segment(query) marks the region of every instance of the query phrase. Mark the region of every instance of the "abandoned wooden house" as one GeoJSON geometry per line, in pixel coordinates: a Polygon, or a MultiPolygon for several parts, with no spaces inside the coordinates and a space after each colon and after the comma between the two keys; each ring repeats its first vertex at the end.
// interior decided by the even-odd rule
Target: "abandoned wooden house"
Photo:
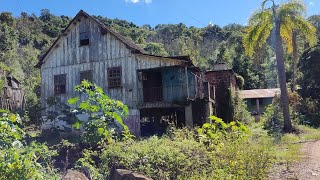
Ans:
{"type": "Polygon", "coordinates": [[[9,75],[4,71],[0,69],[0,87],[0,109],[4,109],[6,110],[13,111],[21,109],[24,109],[24,105],[25,101],[24,96],[24,92],[19,81],[13,77],[9,75]]]}
{"type": "MultiPolygon", "coordinates": [[[[173,120],[178,126],[182,126],[186,125],[192,127],[202,122],[207,121],[207,117],[213,113],[214,93],[209,83],[204,80],[204,74],[199,71],[192,63],[188,56],[180,56],[168,57],[156,56],[147,54],[144,50],[81,10],[74,18],[53,44],[47,52],[39,61],[39,63],[35,66],[41,68],[41,106],[47,109],[43,114],[45,118],[47,112],[55,108],[48,108],[46,104],[46,99],[53,96],[59,97],[65,103],[68,99],[80,95],[73,91],[73,87],[81,82],[84,78],[102,87],[106,94],[115,99],[123,101],[129,108],[129,114],[128,118],[124,120],[133,134],[138,135],[160,134],[164,132],[167,125],[167,120],[173,120]]],[[[79,98],[83,100],[84,96],[79,98]]]]}

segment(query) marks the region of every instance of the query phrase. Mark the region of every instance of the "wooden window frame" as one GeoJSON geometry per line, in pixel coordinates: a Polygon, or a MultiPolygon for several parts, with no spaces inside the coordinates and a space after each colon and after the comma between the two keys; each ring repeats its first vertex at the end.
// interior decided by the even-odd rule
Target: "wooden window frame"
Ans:
{"type": "Polygon", "coordinates": [[[107,69],[108,79],[108,87],[111,88],[121,88],[122,86],[122,68],[120,67],[111,67],[113,68],[109,68],[107,69]]]}
{"type": "Polygon", "coordinates": [[[90,45],[90,35],[89,31],[82,31],[84,32],[80,32],[79,35],[79,42],[80,46],[86,46],[90,45]]]}
{"type": "Polygon", "coordinates": [[[66,74],[57,74],[59,75],[54,75],[54,95],[57,95],[66,94],[66,89],[67,85],[66,80],[66,74]]]}

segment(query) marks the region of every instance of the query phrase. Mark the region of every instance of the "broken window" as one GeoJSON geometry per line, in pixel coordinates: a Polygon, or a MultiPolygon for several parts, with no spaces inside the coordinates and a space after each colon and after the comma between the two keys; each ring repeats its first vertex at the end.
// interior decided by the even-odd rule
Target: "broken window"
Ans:
{"type": "Polygon", "coordinates": [[[54,78],[54,94],[57,95],[66,93],[66,74],[61,74],[59,75],[55,75],[54,78]]]}
{"type": "Polygon", "coordinates": [[[108,80],[109,88],[121,87],[121,67],[116,67],[112,68],[108,68],[107,73],[108,71],[108,80]]]}
{"type": "Polygon", "coordinates": [[[83,32],[80,32],[80,46],[82,46],[89,45],[90,41],[89,40],[89,32],[87,31],[83,32]]]}
{"type": "Polygon", "coordinates": [[[91,70],[87,70],[89,71],[81,71],[80,74],[80,83],[84,80],[86,80],[92,83],[93,81],[93,75],[91,70]]]}

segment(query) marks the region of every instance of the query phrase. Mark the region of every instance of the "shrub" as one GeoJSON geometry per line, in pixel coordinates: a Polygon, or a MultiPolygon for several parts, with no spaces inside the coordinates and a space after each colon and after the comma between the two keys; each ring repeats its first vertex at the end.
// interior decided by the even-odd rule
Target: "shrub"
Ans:
{"type": "Polygon", "coordinates": [[[109,176],[111,168],[122,168],[127,169],[144,174],[155,179],[263,179],[273,159],[272,152],[272,144],[267,138],[259,141],[251,139],[245,126],[239,123],[235,123],[226,124],[218,118],[210,117],[214,122],[212,126],[208,124],[204,125],[201,132],[197,132],[186,129],[175,129],[169,136],[157,137],[155,136],[148,139],[137,141],[112,143],[104,147],[100,156],[101,162],[98,167],[105,177],[109,176]],[[204,143],[209,139],[211,139],[210,143],[204,143]]]}
{"type": "Polygon", "coordinates": [[[123,168],[128,169],[145,174],[146,175],[155,179],[185,179],[196,176],[205,178],[209,178],[213,171],[214,164],[211,163],[213,153],[207,150],[203,144],[198,142],[193,139],[188,139],[172,140],[166,137],[159,138],[155,136],[148,139],[136,142],[120,142],[109,145],[103,151],[101,157],[102,163],[101,168],[102,172],[108,172],[106,175],[109,175],[109,171],[112,168],[123,168]]]}
{"type": "Polygon", "coordinates": [[[241,123],[237,121],[238,122],[231,122],[227,124],[221,119],[217,117],[213,116],[210,116],[211,124],[207,123],[202,126],[202,127],[197,129],[197,137],[198,141],[202,142],[212,149],[219,148],[222,142],[228,138],[230,138],[235,140],[239,139],[246,141],[245,140],[247,136],[245,135],[249,134],[249,131],[247,127],[241,123]]]}
{"type": "Polygon", "coordinates": [[[112,99],[103,92],[102,88],[85,80],[79,85],[74,87],[74,90],[81,93],[88,99],[79,103],[80,97],[75,97],[68,100],[68,105],[62,103],[61,103],[59,99],[53,98],[46,100],[50,107],[54,105],[60,108],[62,112],[49,112],[48,119],[55,121],[57,118],[71,124],[74,129],[78,130],[83,129],[81,136],[82,142],[87,144],[94,145],[105,143],[110,143],[110,142],[115,134],[115,129],[118,128],[121,132],[123,129],[123,134],[122,134],[125,139],[130,139],[134,137],[131,135],[127,126],[123,123],[122,118],[128,116],[128,107],[120,101],[112,99]],[[77,116],[81,114],[84,114],[88,116],[88,119],[81,119],[77,116]],[[65,114],[61,117],[58,117],[60,113],[65,114]],[[71,108],[69,105],[73,106],[76,108],[71,108]]]}
{"type": "Polygon", "coordinates": [[[51,156],[55,154],[52,150],[51,152],[46,145],[33,142],[28,145],[24,140],[26,134],[21,127],[21,120],[18,115],[13,114],[6,111],[1,111],[0,116],[0,179],[57,179],[55,172],[50,165],[51,160],[51,156]]]}

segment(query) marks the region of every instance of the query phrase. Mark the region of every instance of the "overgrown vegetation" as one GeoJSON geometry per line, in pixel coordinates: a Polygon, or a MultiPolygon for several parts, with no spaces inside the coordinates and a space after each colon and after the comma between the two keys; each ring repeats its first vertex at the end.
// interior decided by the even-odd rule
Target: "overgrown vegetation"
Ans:
{"type": "MultiPolygon", "coordinates": [[[[88,99],[79,103],[77,97],[71,99],[67,102],[74,107],[59,103],[54,105],[63,108],[65,115],[62,120],[68,121],[73,131],[77,131],[81,126],[84,130],[81,136],[77,136],[76,141],[60,139],[48,148],[43,142],[50,139],[36,138],[42,134],[32,133],[27,133],[22,127],[22,122],[18,115],[3,111],[0,120],[0,159],[0,179],[8,178],[12,179],[56,179],[69,168],[74,168],[80,170],[84,168],[88,169],[93,179],[104,179],[110,177],[114,169],[119,168],[128,169],[156,179],[263,179],[274,162],[289,164],[300,158],[297,153],[300,146],[295,144],[299,140],[298,136],[291,134],[275,136],[268,136],[265,130],[262,130],[262,124],[268,121],[263,121],[259,124],[251,122],[249,127],[243,124],[244,120],[226,123],[221,119],[214,116],[210,117],[211,123],[192,129],[171,129],[162,137],[155,136],[145,139],[133,139],[126,126],[123,126],[121,118],[126,116],[127,107],[121,102],[113,100],[104,94],[100,87],[83,80],[80,85],[75,87],[75,91],[82,92],[88,99]],[[121,139],[114,134],[121,129],[111,130],[116,128],[109,125],[117,123],[125,131],[121,139]],[[88,122],[77,118],[80,113],[88,116],[88,122]],[[36,137],[31,137],[27,134],[32,134],[36,137]],[[86,141],[81,141],[82,137],[86,141]]],[[[320,138],[320,132],[303,126],[299,126],[304,134],[302,139],[320,138]]],[[[240,110],[244,105],[240,99],[237,99],[238,113],[242,114],[246,112],[245,109],[240,110]]],[[[246,116],[237,116],[241,119],[246,116]]],[[[57,115],[51,118],[58,118],[57,115]]],[[[49,137],[53,136],[52,131],[49,137]]]]}
{"type": "MultiPolygon", "coordinates": [[[[49,105],[54,106],[59,112],[52,111],[48,117],[54,124],[57,119],[67,122],[67,126],[53,129],[47,133],[34,131],[25,125],[39,126],[42,122],[40,115],[39,94],[40,78],[39,69],[33,68],[39,58],[48,48],[70,21],[69,17],[52,15],[49,10],[42,10],[40,16],[22,12],[19,17],[13,17],[10,12],[1,12],[0,18],[0,91],[5,84],[1,76],[1,70],[15,77],[23,83],[26,93],[27,106],[23,117],[7,111],[0,111],[0,179],[59,179],[62,173],[70,168],[80,169],[84,167],[88,168],[93,179],[106,179],[114,168],[124,168],[141,173],[156,179],[263,179],[273,163],[286,164],[288,170],[292,162],[299,160],[299,142],[320,139],[320,131],[301,124],[319,127],[319,86],[319,46],[311,47],[302,54],[305,47],[305,37],[301,34],[291,40],[293,32],[303,26],[295,26],[289,23],[287,31],[280,32],[287,45],[288,52],[284,52],[284,64],[287,80],[281,84],[288,83],[294,92],[297,87],[299,95],[289,93],[289,108],[295,131],[290,134],[282,134],[284,120],[278,96],[262,117],[260,122],[254,122],[241,99],[231,94],[225,102],[230,110],[228,115],[233,118],[223,120],[239,120],[228,123],[214,116],[210,117],[213,122],[194,129],[171,129],[162,137],[155,136],[147,139],[135,139],[121,120],[128,114],[128,107],[121,102],[111,99],[98,86],[85,81],[74,89],[88,99],[80,103],[77,97],[70,99],[66,105],[55,98],[48,100],[49,105]],[[295,48],[292,40],[297,41],[297,53],[302,55],[299,65],[300,75],[295,68],[296,57],[292,54],[295,48]],[[71,132],[77,132],[73,137],[66,135],[71,132]],[[88,121],[84,121],[79,115],[84,115],[88,121]],[[298,85],[295,84],[295,77],[299,78],[298,85]]],[[[255,53],[252,58],[247,56],[243,44],[243,38],[247,28],[241,25],[233,24],[222,27],[213,24],[202,28],[188,27],[182,23],[178,24],[164,24],[153,27],[148,25],[138,26],[130,22],[98,16],[96,18],[138,44],[150,54],[166,56],[173,55],[190,55],[193,63],[203,69],[211,70],[216,62],[225,62],[238,74],[236,83],[245,89],[274,87],[278,85],[276,70],[274,47],[269,45],[273,43],[266,30],[271,30],[273,26],[272,9],[267,9],[262,19],[265,26],[258,25],[257,29],[250,27],[251,31],[265,36],[255,36],[249,49],[249,53],[255,53]]],[[[317,27],[317,35],[319,36],[320,19],[317,14],[307,20],[317,27]]],[[[304,9],[300,4],[297,11],[287,5],[282,7],[284,11],[289,10],[298,14],[304,9]]],[[[249,25],[255,25],[263,16],[254,16],[250,21],[249,25]]],[[[307,21],[304,25],[311,27],[312,31],[300,31],[311,32],[314,36],[315,31],[307,21]]],[[[307,37],[309,41],[316,42],[307,37]]]]}
{"type": "MultiPolygon", "coordinates": [[[[201,128],[197,128],[193,131],[186,129],[174,130],[171,134],[160,137],[155,136],[144,140],[136,141],[132,141],[116,142],[104,147],[100,156],[101,162],[97,164],[95,169],[104,177],[108,177],[114,168],[123,168],[133,170],[144,174],[155,179],[252,179],[263,179],[273,159],[273,153],[272,145],[270,146],[271,141],[265,140],[254,141],[247,127],[239,122],[232,122],[227,124],[217,117],[211,116],[212,124],[204,124],[201,128]]],[[[87,157],[86,162],[93,162],[87,157]]],[[[93,153],[93,156],[98,155],[93,153]]]]}
{"type": "Polygon", "coordinates": [[[6,111],[1,111],[0,114],[0,179],[55,179],[57,178],[55,170],[52,166],[52,161],[51,157],[56,153],[50,150],[45,144],[41,144],[34,142],[26,142],[26,135],[25,131],[21,128],[22,124],[21,118],[17,115],[6,111]]]}
{"type": "Polygon", "coordinates": [[[99,145],[105,143],[110,143],[116,134],[115,130],[123,131],[122,136],[127,139],[131,139],[134,135],[131,135],[127,126],[123,122],[123,118],[127,117],[128,111],[128,107],[120,101],[112,99],[103,92],[102,88],[85,80],[83,80],[80,85],[74,87],[74,92],[79,92],[85,96],[87,100],[80,102],[79,103],[80,97],[75,97],[68,100],[68,105],[62,102],[55,97],[51,98],[47,101],[50,107],[54,107],[56,111],[49,111],[48,119],[53,122],[53,127],[63,131],[71,128],[66,126],[60,127],[55,126],[55,122],[58,120],[63,121],[72,126],[73,130],[78,131],[82,130],[80,141],[83,143],[93,145],[99,145]]]}

